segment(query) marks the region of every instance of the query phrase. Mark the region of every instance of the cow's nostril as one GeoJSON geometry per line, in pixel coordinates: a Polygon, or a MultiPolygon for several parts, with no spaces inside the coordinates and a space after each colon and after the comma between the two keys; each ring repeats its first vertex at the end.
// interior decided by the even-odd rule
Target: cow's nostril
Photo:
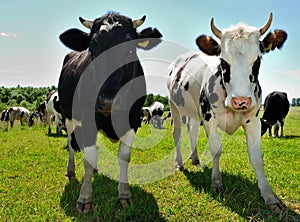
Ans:
{"type": "Polygon", "coordinates": [[[252,101],[251,97],[232,97],[231,102],[232,107],[237,110],[246,110],[246,109],[250,108],[250,107],[252,103],[252,101]]]}

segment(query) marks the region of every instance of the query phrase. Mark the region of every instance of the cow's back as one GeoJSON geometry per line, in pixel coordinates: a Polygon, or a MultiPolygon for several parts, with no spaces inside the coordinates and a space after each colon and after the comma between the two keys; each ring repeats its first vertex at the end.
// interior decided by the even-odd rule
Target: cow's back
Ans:
{"type": "Polygon", "coordinates": [[[174,63],[169,66],[168,71],[168,75],[167,85],[170,92],[170,96],[172,101],[176,106],[180,108],[181,114],[193,117],[197,119],[199,118],[200,112],[199,101],[201,89],[204,87],[204,82],[208,81],[211,75],[217,71],[217,67],[219,63],[219,59],[216,57],[208,56],[202,53],[189,52],[182,55],[177,58],[174,63]]]}
{"type": "Polygon", "coordinates": [[[82,52],[72,52],[67,55],[64,60],[63,66],[59,80],[58,89],[59,97],[62,110],[63,113],[67,118],[72,119],[72,111],[73,99],[76,89],[78,83],[84,71],[90,63],[91,61],[90,53],[87,50],[82,52]]]}
{"type": "Polygon", "coordinates": [[[264,111],[263,116],[262,118],[269,121],[273,121],[280,120],[283,118],[285,118],[289,110],[289,106],[290,106],[287,96],[288,95],[284,92],[271,92],[266,98],[264,104],[264,111]]]}

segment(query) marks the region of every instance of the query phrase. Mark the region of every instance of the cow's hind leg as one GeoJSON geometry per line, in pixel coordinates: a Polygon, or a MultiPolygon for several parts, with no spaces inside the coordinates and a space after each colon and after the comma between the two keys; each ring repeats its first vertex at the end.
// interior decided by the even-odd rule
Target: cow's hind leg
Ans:
{"type": "Polygon", "coordinates": [[[189,118],[188,122],[187,120],[187,126],[190,138],[190,142],[191,148],[190,146],[191,151],[191,155],[190,157],[192,160],[192,164],[196,165],[200,164],[199,157],[198,159],[197,145],[197,141],[200,124],[200,121],[197,120],[192,118],[189,118]]]}
{"type": "Polygon", "coordinates": [[[120,140],[118,155],[118,161],[120,169],[120,173],[118,189],[119,195],[119,200],[123,206],[127,207],[126,206],[130,205],[131,199],[131,193],[129,188],[128,177],[128,168],[130,160],[131,147],[134,139],[135,133],[133,129],[130,129],[120,140]]]}
{"type": "Polygon", "coordinates": [[[181,127],[182,121],[181,116],[175,104],[171,101],[170,102],[170,109],[172,114],[173,126],[173,137],[176,147],[175,158],[174,163],[175,161],[175,169],[180,169],[178,170],[182,171],[184,170],[184,166],[182,161],[182,157],[180,149],[181,137],[181,127]]]}
{"type": "Polygon", "coordinates": [[[281,126],[280,133],[279,137],[283,137],[283,133],[284,121],[284,117],[280,122],[281,126]]]}

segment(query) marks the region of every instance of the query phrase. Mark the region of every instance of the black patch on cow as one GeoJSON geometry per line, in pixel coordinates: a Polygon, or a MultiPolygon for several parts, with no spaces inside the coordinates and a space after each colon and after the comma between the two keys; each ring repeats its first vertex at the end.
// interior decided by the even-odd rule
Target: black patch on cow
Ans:
{"type": "Polygon", "coordinates": [[[260,110],[261,109],[258,109],[255,116],[258,117],[260,110]]]}
{"type": "Polygon", "coordinates": [[[208,122],[212,116],[211,113],[206,113],[204,116],[204,120],[208,122]]]}
{"type": "Polygon", "coordinates": [[[184,88],[187,92],[189,88],[189,82],[186,82],[185,86],[184,84],[184,88]]]}
{"type": "Polygon", "coordinates": [[[246,124],[250,123],[250,122],[249,118],[246,122],[246,124]]]}
{"type": "Polygon", "coordinates": [[[202,115],[205,121],[209,121],[212,115],[211,115],[210,111],[211,109],[209,100],[205,91],[203,90],[202,89],[199,100],[201,109],[202,115]]]}
{"type": "Polygon", "coordinates": [[[78,152],[79,150],[80,152],[80,149],[77,142],[75,135],[74,131],[73,133],[72,131],[70,143],[72,148],[73,148],[73,150],[78,152]]]}
{"type": "Polygon", "coordinates": [[[217,79],[216,75],[212,75],[209,80],[208,83],[208,95],[209,103],[211,104],[215,104],[213,103],[217,102],[218,98],[219,98],[217,94],[215,92],[215,87],[217,79]]]}
{"type": "Polygon", "coordinates": [[[179,81],[181,77],[181,74],[183,70],[185,67],[185,65],[179,69],[176,75],[175,80],[176,82],[180,82],[179,81]]]}
{"type": "Polygon", "coordinates": [[[261,58],[259,56],[256,61],[254,63],[252,67],[252,74],[249,76],[250,82],[255,83],[259,80],[258,79],[259,70],[261,62],[261,58]]]}
{"type": "Polygon", "coordinates": [[[23,117],[25,113],[23,110],[20,115],[20,118],[24,118],[23,117]]]}
{"type": "Polygon", "coordinates": [[[230,66],[225,60],[221,59],[220,66],[222,73],[222,78],[224,83],[230,83],[230,78],[231,80],[230,73],[231,75],[230,70],[230,66]]]}
{"type": "Polygon", "coordinates": [[[184,106],[184,102],[185,104],[184,99],[182,93],[182,89],[180,88],[178,83],[176,82],[175,81],[174,88],[175,88],[177,89],[173,91],[176,93],[172,93],[174,94],[170,97],[172,97],[175,104],[179,106],[184,106]]]}
{"type": "Polygon", "coordinates": [[[254,90],[254,93],[257,94],[258,98],[262,97],[261,96],[262,91],[260,85],[258,81],[257,82],[257,83],[254,90]]]}

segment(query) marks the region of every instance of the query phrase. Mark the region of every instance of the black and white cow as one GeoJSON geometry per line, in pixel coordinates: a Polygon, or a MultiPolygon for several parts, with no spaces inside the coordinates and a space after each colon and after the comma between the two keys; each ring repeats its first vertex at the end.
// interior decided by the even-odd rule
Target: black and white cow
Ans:
{"type": "Polygon", "coordinates": [[[273,136],[272,135],[271,129],[274,124],[274,136],[276,137],[280,136],[281,138],[283,135],[283,130],[284,122],[285,118],[289,111],[290,104],[288,100],[287,95],[285,92],[280,92],[276,91],[267,95],[264,102],[264,111],[263,115],[261,119],[261,135],[265,135],[264,134],[269,128],[269,136],[273,136]],[[280,135],[278,135],[279,125],[280,123],[281,128],[280,135]]]}
{"type": "Polygon", "coordinates": [[[155,119],[161,118],[164,112],[164,106],[161,102],[155,101],[148,107],[142,107],[141,115],[142,119],[142,121],[149,124],[151,121],[152,117],[157,116],[155,117],[159,117],[155,119]]]}
{"type": "Polygon", "coordinates": [[[156,128],[157,128],[161,129],[166,118],[162,117],[162,116],[164,112],[164,105],[160,102],[157,101],[153,102],[149,108],[150,118],[150,123],[156,128]]]}
{"type": "Polygon", "coordinates": [[[264,173],[264,165],[260,147],[260,133],[261,124],[258,116],[261,103],[261,88],[258,79],[259,69],[262,55],[276,48],[281,48],[287,37],[286,31],[277,30],[273,33],[269,33],[263,40],[259,40],[272,24],[272,12],[267,22],[262,28],[252,27],[241,23],[221,31],[213,24],[215,20],[211,19],[211,30],[218,39],[219,43],[212,38],[202,34],[196,39],[196,43],[203,53],[188,53],[179,57],[169,68],[169,74],[167,84],[170,94],[170,108],[172,113],[174,129],[173,136],[176,144],[175,167],[184,170],[180,149],[181,127],[181,117],[186,115],[189,119],[189,131],[191,143],[191,158],[194,165],[199,163],[196,145],[200,122],[203,121],[213,161],[212,178],[212,188],[219,193],[223,187],[219,165],[219,161],[222,151],[222,146],[217,131],[217,127],[231,135],[241,126],[245,132],[249,157],[256,174],[261,194],[266,204],[273,208],[277,208],[278,201],[274,195],[264,173]]]}
{"type": "Polygon", "coordinates": [[[46,101],[43,101],[39,103],[39,106],[37,110],[37,118],[41,119],[40,120],[40,123],[46,123],[47,119],[46,112],[46,101]]]}
{"type": "Polygon", "coordinates": [[[48,134],[51,134],[51,117],[53,114],[55,118],[56,132],[60,137],[62,134],[62,128],[64,128],[65,123],[65,119],[61,109],[59,100],[58,93],[57,91],[52,91],[48,93],[47,92],[45,107],[45,111],[47,119],[48,127],[48,134]]]}
{"type": "MultiPolygon", "coordinates": [[[[27,109],[23,107],[10,107],[5,113],[4,121],[9,121],[10,123],[11,128],[13,128],[14,122],[16,120],[20,120],[20,122],[22,126],[26,123],[28,126],[32,126],[33,124],[34,123],[32,117],[31,119],[30,111],[27,109]]],[[[1,115],[1,119],[2,121],[2,117],[1,115]]],[[[3,111],[2,114],[3,116],[3,111]]]]}
{"type": "Polygon", "coordinates": [[[68,47],[74,50],[65,57],[59,81],[58,89],[62,110],[66,117],[66,123],[68,134],[68,142],[70,149],[67,176],[71,177],[75,175],[74,158],[74,150],[83,150],[85,171],[84,179],[76,207],[80,213],[89,211],[92,206],[91,201],[92,190],[91,183],[92,172],[97,168],[97,161],[98,157],[96,143],[97,131],[100,131],[112,141],[116,142],[120,140],[118,158],[120,169],[120,175],[118,188],[120,201],[126,204],[130,203],[131,195],[128,182],[128,167],[130,159],[131,146],[137,129],[141,126],[140,115],[146,96],[146,87],[143,70],[136,53],[136,48],[150,49],[160,43],[162,35],[157,29],[147,28],[140,32],[136,29],[144,23],[145,16],[140,19],[131,19],[117,13],[112,12],[92,21],[80,18],[81,23],[90,30],[90,34],[77,29],[70,29],[60,35],[60,40],[68,47]]]}

